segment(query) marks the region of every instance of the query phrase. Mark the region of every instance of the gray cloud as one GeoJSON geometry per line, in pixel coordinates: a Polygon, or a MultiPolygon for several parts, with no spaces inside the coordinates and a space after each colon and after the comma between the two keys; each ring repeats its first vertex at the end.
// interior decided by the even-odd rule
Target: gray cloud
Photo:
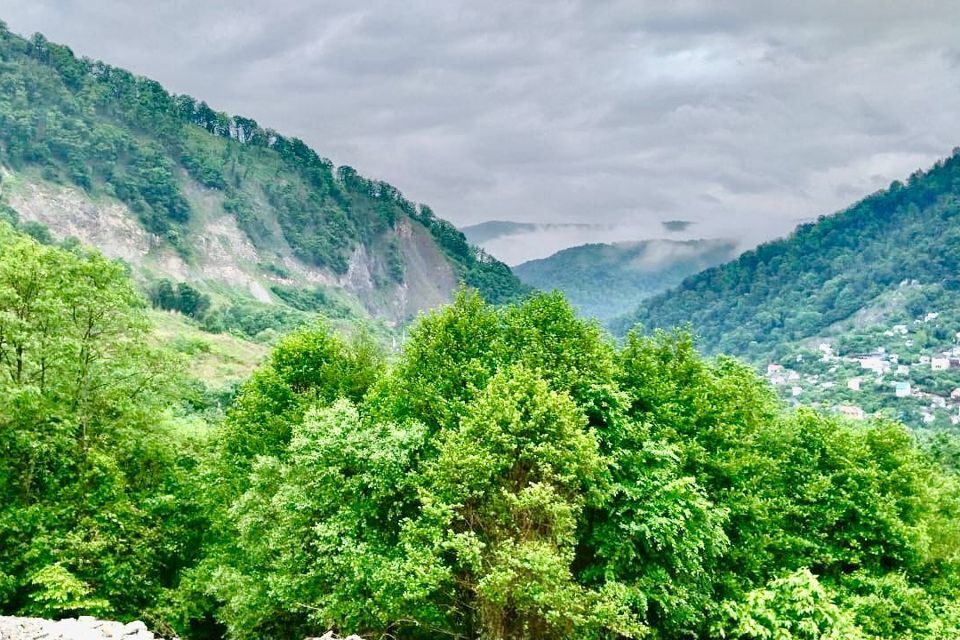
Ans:
{"type": "Polygon", "coordinates": [[[158,79],[173,91],[192,94],[223,110],[248,116],[288,134],[300,136],[329,158],[395,184],[411,198],[430,203],[438,213],[460,224],[497,220],[618,223],[624,240],[662,236],[661,219],[696,220],[695,228],[754,242],[782,233],[800,220],[829,212],[935,161],[960,143],[960,87],[955,32],[960,6],[950,0],[911,3],[722,1],[561,0],[549,3],[505,0],[323,1],[239,1],[0,0],[0,16],[21,33],[40,31],[77,51],[158,79]]]}

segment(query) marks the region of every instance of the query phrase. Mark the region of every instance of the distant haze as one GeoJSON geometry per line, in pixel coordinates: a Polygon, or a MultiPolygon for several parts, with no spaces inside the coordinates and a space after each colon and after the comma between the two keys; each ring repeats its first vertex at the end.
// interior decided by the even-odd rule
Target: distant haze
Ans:
{"type": "MultiPolygon", "coordinates": [[[[510,221],[491,221],[461,228],[470,241],[511,266],[547,257],[561,250],[587,244],[607,244],[659,240],[685,241],[694,240],[722,240],[728,244],[732,242],[738,249],[734,254],[751,248],[762,241],[786,234],[803,220],[781,220],[778,225],[767,225],[758,230],[751,230],[738,223],[739,216],[732,216],[726,220],[715,219],[697,223],[671,220],[658,223],[526,223],[510,221]]],[[[666,244],[650,246],[672,246],[666,244]]],[[[683,245],[672,245],[682,249],[683,245]]]]}
{"type": "Polygon", "coordinates": [[[746,245],[787,232],[798,219],[830,213],[946,155],[960,143],[960,45],[957,38],[960,4],[952,0],[897,2],[810,0],[805,2],[733,1],[574,0],[558,2],[435,0],[388,1],[188,0],[0,0],[0,17],[19,33],[39,31],[83,54],[156,78],[172,91],[204,98],[215,108],[253,118],[288,135],[299,136],[335,162],[392,183],[412,199],[429,203],[437,214],[463,226],[494,219],[531,223],[585,223],[589,228],[541,228],[537,234],[499,240],[494,252],[510,262],[547,254],[575,240],[595,242],[642,239],[676,233],[661,223],[666,220],[695,222],[679,237],[738,237],[746,245]]]}

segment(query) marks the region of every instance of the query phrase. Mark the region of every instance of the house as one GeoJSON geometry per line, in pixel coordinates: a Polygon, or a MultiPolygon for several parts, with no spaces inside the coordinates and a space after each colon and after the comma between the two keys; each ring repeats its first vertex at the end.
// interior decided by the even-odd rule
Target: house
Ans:
{"type": "Polygon", "coordinates": [[[909,375],[910,369],[910,367],[906,365],[899,365],[896,370],[896,374],[904,376],[909,375]]]}
{"type": "Polygon", "coordinates": [[[925,411],[921,414],[922,416],[923,422],[928,424],[929,423],[934,421],[935,420],[935,416],[931,413],[925,411]]]}
{"type": "Polygon", "coordinates": [[[796,397],[801,395],[804,389],[800,386],[793,386],[791,389],[791,393],[793,397],[796,397]]]}
{"type": "Polygon", "coordinates": [[[885,371],[889,370],[890,366],[881,355],[868,355],[857,358],[862,369],[869,370],[879,375],[883,374],[885,371]]]}
{"type": "Polygon", "coordinates": [[[901,335],[907,335],[908,329],[906,325],[902,324],[897,324],[892,327],[893,333],[901,335]]]}
{"type": "Polygon", "coordinates": [[[848,379],[847,384],[848,389],[855,391],[861,391],[861,386],[862,378],[858,377],[848,379]]]}
{"type": "Polygon", "coordinates": [[[955,401],[960,400],[960,388],[956,388],[951,392],[950,396],[951,400],[955,401]]]}
{"type": "Polygon", "coordinates": [[[791,382],[795,382],[800,380],[801,376],[800,375],[797,371],[790,371],[787,375],[787,381],[791,382]]]}
{"type": "Polygon", "coordinates": [[[767,375],[770,376],[774,374],[782,372],[783,368],[782,365],[775,363],[770,363],[767,367],[767,375]]]}
{"type": "Polygon", "coordinates": [[[929,364],[931,360],[930,356],[926,355],[920,355],[918,361],[921,364],[929,364]]]}
{"type": "Polygon", "coordinates": [[[896,397],[909,397],[911,394],[911,386],[910,382],[906,381],[897,381],[895,388],[895,393],[896,397]]]}
{"type": "Polygon", "coordinates": [[[931,397],[932,405],[939,408],[946,408],[946,398],[939,396],[935,395],[931,397]]]}
{"type": "Polygon", "coordinates": [[[864,420],[866,416],[864,411],[861,407],[854,405],[840,405],[837,409],[838,413],[844,416],[857,420],[864,420]]]}
{"type": "Polygon", "coordinates": [[[941,371],[950,369],[951,365],[950,358],[941,356],[937,356],[930,359],[931,370],[937,371],[941,371]]]}

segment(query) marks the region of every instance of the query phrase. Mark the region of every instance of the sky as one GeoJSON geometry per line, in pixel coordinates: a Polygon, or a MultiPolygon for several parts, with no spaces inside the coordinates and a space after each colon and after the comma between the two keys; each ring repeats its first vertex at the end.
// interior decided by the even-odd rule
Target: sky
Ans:
{"type": "MultiPolygon", "coordinates": [[[[663,220],[693,220],[686,236],[738,238],[749,244],[783,234],[799,222],[835,211],[949,154],[960,142],[960,3],[950,0],[669,1],[617,0],[417,0],[395,1],[211,0],[0,0],[0,19],[25,36],[37,31],[75,51],[156,79],[173,92],[191,94],[226,112],[250,117],[285,134],[301,137],[324,157],[390,183],[460,226],[494,219],[541,223],[591,223],[610,230],[601,241],[664,237],[663,220]]],[[[532,258],[554,249],[558,239],[540,243],[535,233],[517,245],[532,258]]],[[[558,244],[578,242],[581,227],[573,226],[558,244]]]]}

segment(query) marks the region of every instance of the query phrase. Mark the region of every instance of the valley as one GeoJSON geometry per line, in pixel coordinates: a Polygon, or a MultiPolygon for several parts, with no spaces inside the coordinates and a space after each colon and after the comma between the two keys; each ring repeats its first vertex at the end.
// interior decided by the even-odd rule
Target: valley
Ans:
{"type": "MultiPolygon", "coordinates": [[[[668,61],[631,44],[629,22],[607,8],[577,7],[630,35],[602,39],[604,58],[630,51],[630,74],[587,72],[618,88],[643,80],[642,98],[611,109],[564,72],[544,77],[574,92],[533,108],[497,94],[515,84],[524,100],[537,90],[538,58],[557,58],[562,40],[532,47],[526,30],[506,39],[488,31],[497,13],[484,5],[481,18],[434,10],[456,34],[453,47],[435,43],[419,7],[352,7],[337,20],[312,6],[291,15],[311,28],[261,32],[273,15],[227,15],[201,32],[221,44],[241,33],[255,41],[208,57],[202,73],[233,68],[238,86],[257,65],[234,57],[256,49],[272,77],[294,67],[297,82],[256,85],[266,99],[348,104],[355,89],[379,108],[347,113],[369,130],[337,148],[421,170],[459,203],[521,202],[556,212],[557,223],[490,220],[461,229],[392,185],[325,158],[305,142],[46,39],[16,35],[0,21],[0,638],[48,639],[287,640],[350,638],[405,640],[949,640],[960,631],[960,150],[850,205],[753,248],[752,239],[796,220],[797,204],[818,188],[789,171],[752,174],[732,129],[696,127],[734,111],[712,80],[746,95],[736,75],[786,64],[763,46],[716,68],[722,52],[681,47],[668,61]],[[662,101],[671,132],[664,148],[625,126],[662,101]],[[606,126],[614,132],[586,153],[577,144],[586,128],[606,126]],[[506,60],[513,72],[508,83],[488,82],[483,70],[506,60]],[[703,84],[711,99],[674,106],[671,99],[703,84]],[[466,86],[444,66],[458,61],[479,73],[466,86]],[[340,38],[359,35],[364,47],[337,47],[340,38]],[[576,103],[587,110],[572,118],[557,110],[576,103]],[[410,91],[389,91],[396,79],[414,82],[410,91]],[[458,126],[442,125],[445,110],[457,111],[458,126]],[[692,61],[708,73],[677,73],[692,61]],[[658,94],[643,84],[667,77],[658,94]],[[479,105],[491,91],[497,107],[479,105]]],[[[637,29],[643,38],[667,24],[686,42],[696,26],[674,14],[637,29]]],[[[852,184],[808,169],[836,201],[852,184]]],[[[775,163],[816,163],[810,149],[790,148],[775,163]]],[[[856,119],[894,133],[860,98],[856,119]]],[[[578,14],[548,24],[599,27],[578,14]]],[[[873,157],[861,167],[893,167],[890,156],[873,157]]]]}

